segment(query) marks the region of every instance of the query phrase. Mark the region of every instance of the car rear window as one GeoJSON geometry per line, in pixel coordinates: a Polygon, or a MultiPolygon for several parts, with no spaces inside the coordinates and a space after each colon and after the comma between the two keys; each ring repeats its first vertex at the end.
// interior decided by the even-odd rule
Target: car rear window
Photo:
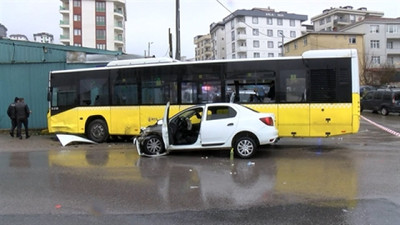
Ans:
{"type": "Polygon", "coordinates": [[[223,119],[235,117],[237,113],[234,109],[228,106],[212,106],[208,108],[207,113],[207,120],[210,120],[223,119]]]}

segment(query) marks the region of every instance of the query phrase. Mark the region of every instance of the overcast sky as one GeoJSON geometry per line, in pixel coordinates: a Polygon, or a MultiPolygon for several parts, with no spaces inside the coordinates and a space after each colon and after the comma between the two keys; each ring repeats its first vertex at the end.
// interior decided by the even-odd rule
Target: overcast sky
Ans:
{"type": "MultiPolygon", "coordinates": [[[[331,7],[352,6],[356,9],[364,6],[369,10],[383,12],[385,17],[392,18],[400,17],[400,5],[398,0],[337,0],[333,1],[327,0],[276,0],[272,1],[262,0],[180,0],[181,42],[181,55],[191,59],[195,56],[193,40],[195,36],[209,33],[209,27],[211,23],[221,21],[232,12],[238,9],[251,9],[255,7],[269,8],[290,13],[306,15],[310,18],[322,13],[323,10],[331,7]]],[[[143,55],[148,48],[148,43],[152,41],[150,53],[158,57],[167,56],[168,48],[168,29],[170,28],[173,35],[174,55],[175,53],[175,0],[126,0],[127,13],[126,30],[126,53],[143,55]]],[[[59,44],[59,37],[62,31],[58,24],[62,16],[59,12],[60,0],[0,0],[0,23],[7,27],[7,34],[25,34],[29,40],[33,40],[33,33],[45,32],[53,34],[55,38],[55,44],[59,44]]]]}

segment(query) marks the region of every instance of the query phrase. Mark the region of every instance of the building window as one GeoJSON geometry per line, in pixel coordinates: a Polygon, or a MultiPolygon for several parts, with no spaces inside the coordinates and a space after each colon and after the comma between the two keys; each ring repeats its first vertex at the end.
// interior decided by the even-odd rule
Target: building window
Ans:
{"type": "Polygon", "coordinates": [[[278,25],[282,26],[283,24],[283,19],[279,18],[277,20],[277,25],[278,25]]]}
{"type": "Polygon", "coordinates": [[[254,24],[258,24],[258,17],[252,17],[252,23],[254,24]]]}
{"type": "Polygon", "coordinates": [[[295,25],[295,20],[291,19],[290,20],[290,26],[294,27],[295,25]]]}
{"type": "Polygon", "coordinates": [[[269,29],[267,31],[267,36],[272,37],[273,35],[273,30],[269,29]]]}
{"type": "Polygon", "coordinates": [[[259,42],[258,40],[254,40],[253,43],[253,47],[255,48],[259,48],[260,47],[259,42]]]}
{"type": "Polygon", "coordinates": [[[81,1],[79,0],[74,0],[73,3],[73,7],[81,7],[81,1]]]}
{"type": "Polygon", "coordinates": [[[390,65],[394,65],[394,57],[387,57],[387,64],[390,65]]]}
{"type": "Polygon", "coordinates": [[[351,23],[355,23],[356,19],[355,20],[355,15],[350,15],[350,21],[351,23]]]}
{"type": "Polygon", "coordinates": [[[356,37],[349,37],[349,44],[356,44],[356,37]]]}
{"type": "Polygon", "coordinates": [[[233,41],[232,46],[232,53],[236,52],[235,51],[235,43],[233,41]]]}
{"type": "Polygon", "coordinates": [[[274,44],[273,41],[268,41],[267,43],[267,47],[270,48],[274,48],[274,44]]]}
{"type": "Polygon", "coordinates": [[[273,19],[271,18],[267,18],[267,23],[268,25],[272,25],[273,23],[273,19]]]}
{"type": "Polygon", "coordinates": [[[254,52],[253,57],[256,58],[260,58],[260,53],[258,52],[254,52]]]}
{"type": "Polygon", "coordinates": [[[284,35],[283,30],[278,30],[277,32],[277,36],[280,37],[284,37],[284,35]]]}
{"type": "Polygon", "coordinates": [[[307,37],[305,37],[304,39],[303,37],[303,42],[304,46],[307,46],[308,44],[307,37]]]}
{"type": "Polygon", "coordinates": [[[80,43],[74,43],[73,46],[80,47],[82,47],[82,44],[80,43]]]}
{"type": "Polygon", "coordinates": [[[81,29],[74,29],[74,36],[81,36],[81,29]]]}
{"type": "Polygon", "coordinates": [[[96,12],[105,12],[106,10],[106,3],[104,2],[96,1],[95,6],[96,8],[96,12]]]}
{"type": "Polygon", "coordinates": [[[96,16],[96,25],[99,26],[105,26],[106,24],[105,20],[105,16],[96,16]]]}
{"type": "Polygon", "coordinates": [[[253,36],[258,36],[259,34],[259,30],[257,29],[253,29],[253,36]]]}
{"type": "Polygon", "coordinates": [[[96,30],[96,40],[105,40],[106,38],[106,30],[98,29],[100,30],[96,30]]]}
{"type": "Polygon", "coordinates": [[[400,30],[400,25],[387,25],[387,33],[392,33],[390,34],[394,33],[398,33],[400,30]]]}
{"type": "Polygon", "coordinates": [[[370,33],[379,33],[379,25],[370,25],[370,33]]]}
{"type": "Polygon", "coordinates": [[[290,36],[291,38],[295,38],[296,36],[296,32],[294,31],[290,31],[290,36]]]}
{"type": "Polygon", "coordinates": [[[243,17],[237,17],[237,21],[238,23],[241,22],[245,23],[245,17],[241,16],[243,17]]]}
{"type": "Polygon", "coordinates": [[[387,49],[393,49],[393,42],[392,41],[388,41],[387,44],[387,49]]]}
{"type": "Polygon", "coordinates": [[[372,64],[374,64],[379,65],[380,63],[380,56],[372,56],[371,60],[372,64]]]}
{"type": "Polygon", "coordinates": [[[76,14],[74,15],[73,16],[73,20],[76,21],[81,21],[81,15],[76,14]]]}
{"type": "Polygon", "coordinates": [[[236,55],[234,54],[232,54],[232,59],[236,59],[236,55]]]}
{"type": "Polygon", "coordinates": [[[371,40],[370,43],[370,47],[373,48],[380,48],[380,41],[378,40],[371,40]]]}
{"type": "Polygon", "coordinates": [[[106,50],[106,44],[96,44],[96,47],[97,49],[106,50]]]}
{"type": "Polygon", "coordinates": [[[268,53],[268,57],[274,57],[274,53],[268,53]]]}
{"type": "Polygon", "coordinates": [[[234,29],[234,24],[235,26],[234,21],[235,20],[232,20],[231,23],[231,29],[234,29]]]}
{"type": "Polygon", "coordinates": [[[294,49],[297,49],[298,48],[297,41],[294,41],[294,49]]]}
{"type": "Polygon", "coordinates": [[[235,39],[235,32],[233,30],[231,33],[231,41],[234,41],[235,39]]]}
{"type": "Polygon", "coordinates": [[[326,23],[330,23],[331,21],[331,16],[327,16],[329,17],[326,17],[326,23]]]}

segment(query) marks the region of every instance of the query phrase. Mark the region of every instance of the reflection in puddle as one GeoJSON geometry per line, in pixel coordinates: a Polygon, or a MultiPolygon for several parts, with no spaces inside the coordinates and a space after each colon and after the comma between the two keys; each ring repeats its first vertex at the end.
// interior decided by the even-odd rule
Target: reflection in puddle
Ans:
{"type": "Polygon", "coordinates": [[[236,159],[230,162],[229,158],[213,157],[203,157],[194,154],[188,155],[183,154],[154,158],[138,157],[134,151],[96,151],[76,150],[60,152],[56,151],[49,151],[49,165],[51,169],[52,183],[54,189],[74,195],[79,195],[83,192],[102,200],[105,205],[116,204],[112,207],[122,207],[128,205],[138,211],[155,210],[182,210],[207,208],[247,206],[263,204],[281,204],[311,202],[330,207],[355,207],[357,195],[357,176],[350,158],[344,157],[333,158],[326,155],[295,156],[260,158],[249,161],[236,159]]]}

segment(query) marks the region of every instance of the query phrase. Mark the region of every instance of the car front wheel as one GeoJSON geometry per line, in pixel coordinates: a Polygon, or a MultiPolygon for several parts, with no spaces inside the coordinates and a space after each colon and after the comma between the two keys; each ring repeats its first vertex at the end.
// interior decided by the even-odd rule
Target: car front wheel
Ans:
{"type": "Polygon", "coordinates": [[[381,110],[381,114],[385,116],[389,114],[389,112],[386,107],[383,107],[381,110]]]}
{"type": "Polygon", "coordinates": [[[253,139],[253,138],[246,136],[242,136],[244,137],[241,137],[235,142],[234,149],[236,156],[237,156],[244,159],[251,158],[255,153],[257,149],[257,147],[256,143],[253,139]]]}
{"type": "Polygon", "coordinates": [[[165,148],[162,140],[160,136],[156,135],[152,135],[148,137],[143,141],[143,150],[145,154],[151,155],[155,155],[163,153],[165,150],[165,148]]]}

